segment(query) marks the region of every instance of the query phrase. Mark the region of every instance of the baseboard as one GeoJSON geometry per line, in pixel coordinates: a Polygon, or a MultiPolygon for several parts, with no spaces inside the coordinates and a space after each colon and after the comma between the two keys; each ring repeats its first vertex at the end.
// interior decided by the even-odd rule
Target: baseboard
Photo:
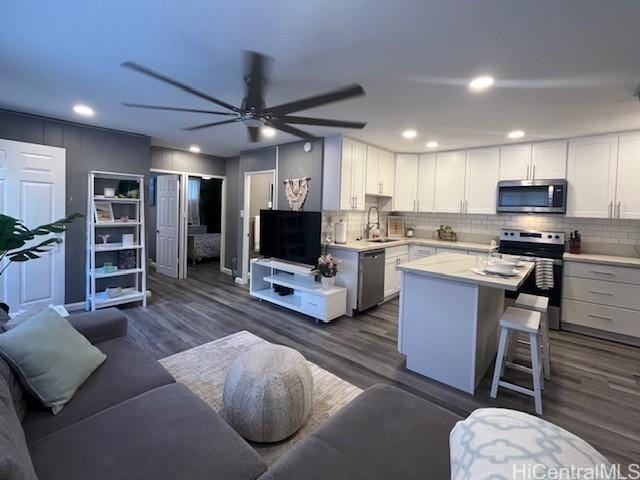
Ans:
{"type": "Polygon", "coordinates": [[[66,304],[64,305],[65,309],[69,312],[74,311],[86,310],[86,302],[82,301],[84,302],[78,302],[66,304]]]}
{"type": "Polygon", "coordinates": [[[224,267],[222,267],[221,270],[221,272],[228,275],[232,275],[232,270],[228,268],[224,267]]]}

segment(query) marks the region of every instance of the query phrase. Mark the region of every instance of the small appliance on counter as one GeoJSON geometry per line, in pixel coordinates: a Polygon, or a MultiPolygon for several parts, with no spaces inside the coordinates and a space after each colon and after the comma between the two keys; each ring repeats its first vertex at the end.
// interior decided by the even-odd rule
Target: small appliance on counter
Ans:
{"type": "Polygon", "coordinates": [[[335,225],[335,233],[334,240],[336,244],[347,244],[347,223],[340,219],[335,225]]]}
{"type": "Polygon", "coordinates": [[[581,252],[581,234],[577,230],[575,231],[570,233],[569,248],[569,252],[573,254],[580,254],[581,252]]]}
{"type": "Polygon", "coordinates": [[[415,232],[414,233],[414,229],[412,227],[408,227],[406,230],[406,236],[409,238],[413,237],[415,232]]]}

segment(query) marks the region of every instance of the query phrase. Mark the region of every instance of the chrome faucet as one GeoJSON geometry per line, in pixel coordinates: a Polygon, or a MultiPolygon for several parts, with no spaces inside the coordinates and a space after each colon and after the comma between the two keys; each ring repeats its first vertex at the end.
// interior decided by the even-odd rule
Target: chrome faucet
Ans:
{"type": "Polygon", "coordinates": [[[379,211],[377,207],[378,206],[373,205],[369,207],[367,214],[367,222],[365,228],[365,238],[368,239],[370,238],[371,231],[375,225],[378,229],[380,228],[379,217],[379,211]],[[376,209],[376,222],[372,223],[371,220],[371,213],[372,209],[376,209]]]}

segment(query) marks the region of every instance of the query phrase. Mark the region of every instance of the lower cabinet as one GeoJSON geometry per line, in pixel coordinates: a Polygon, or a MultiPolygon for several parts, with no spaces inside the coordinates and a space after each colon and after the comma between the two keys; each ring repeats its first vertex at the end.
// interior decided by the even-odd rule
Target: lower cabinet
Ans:
{"type": "Polygon", "coordinates": [[[406,246],[402,246],[396,247],[387,248],[385,252],[385,267],[384,290],[384,297],[387,298],[398,293],[400,289],[400,276],[401,274],[396,267],[409,261],[409,248],[406,246]]]}
{"type": "Polygon", "coordinates": [[[416,245],[409,245],[409,261],[413,261],[428,257],[436,254],[436,249],[435,247],[416,245]]]}

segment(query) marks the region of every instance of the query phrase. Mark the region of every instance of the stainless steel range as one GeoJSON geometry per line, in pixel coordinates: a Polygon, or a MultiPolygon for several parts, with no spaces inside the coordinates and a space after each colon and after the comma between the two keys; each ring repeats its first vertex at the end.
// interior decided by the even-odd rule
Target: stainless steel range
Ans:
{"type": "Polygon", "coordinates": [[[547,258],[553,260],[554,288],[547,290],[539,289],[536,284],[535,271],[532,273],[517,292],[507,292],[507,297],[514,298],[520,293],[527,293],[549,297],[549,327],[555,329],[560,329],[560,310],[562,294],[562,260],[565,249],[565,234],[561,232],[533,231],[502,229],[500,233],[500,241],[498,251],[501,253],[529,257],[533,260],[537,258],[547,258]]]}

